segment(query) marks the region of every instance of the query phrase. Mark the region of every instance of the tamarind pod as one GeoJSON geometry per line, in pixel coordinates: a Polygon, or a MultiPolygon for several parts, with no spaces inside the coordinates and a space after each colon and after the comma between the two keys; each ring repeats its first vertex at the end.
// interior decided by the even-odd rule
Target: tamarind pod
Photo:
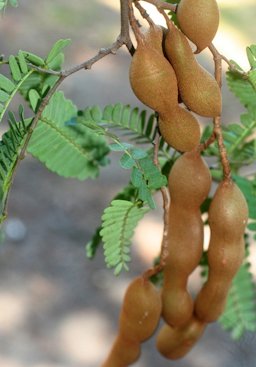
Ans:
{"type": "Polygon", "coordinates": [[[185,152],[190,151],[194,149],[198,146],[200,139],[200,127],[198,122],[196,118],[188,111],[179,106],[177,100],[174,105],[169,105],[167,110],[166,105],[164,110],[159,110],[159,129],[162,136],[166,143],[175,149],[181,152],[185,152]]]}
{"type": "Polygon", "coordinates": [[[161,54],[163,54],[163,50],[162,46],[163,40],[163,29],[161,26],[154,24],[156,23],[151,23],[149,27],[145,33],[144,34],[145,39],[146,43],[152,47],[161,54]]]}
{"type": "Polygon", "coordinates": [[[210,45],[218,29],[219,23],[219,13],[218,6],[216,0],[181,0],[178,6],[177,11],[177,17],[180,28],[182,31],[197,47],[196,53],[202,52],[201,51],[210,45]]]}
{"type": "Polygon", "coordinates": [[[172,326],[179,327],[187,323],[192,316],[193,310],[193,301],[191,296],[187,290],[187,282],[189,276],[197,266],[202,255],[203,249],[203,223],[201,217],[200,206],[207,196],[210,190],[211,184],[211,175],[208,167],[198,151],[194,151],[185,153],[177,159],[173,166],[169,175],[169,190],[171,198],[171,202],[169,211],[168,246],[167,250],[168,254],[164,271],[164,279],[162,293],[162,300],[163,306],[162,315],[167,324],[172,326]]]}
{"type": "Polygon", "coordinates": [[[122,336],[118,335],[106,360],[102,365],[102,367],[124,367],[128,366],[133,363],[139,358],[141,351],[140,343],[127,340],[125,340],[122,336]]]}
{"type": "Polygon", "coordinates": [[[154,42],[150,43],[145,40],[138,43],[137,48],[131,62],[129,73],[129,77],[132,90],[139,100],[146,105],[156,111],[166,111],[167,106],[177,105],[178,95],[177,79],[173,68],[163,55],[158,50],[154,48],[154,42]]]}
{"type": "Polygon", "coordinates": [[[198,210],[203,202],[208,196],[210,189],[212,180],[210,171],[205,161],[198,150],[194,150],[183,154],[176,160],[170,172],[168,179],[168,186],[171,198],[172,204],[174,204],[188,210],[198,210]]]}
{"type": "Polygon", "coordinates": [[[186,38],[182,32],[173,25],[168,30],[165,41],[165,52],[175,71],[178,83],[178,87],[182,100],[190,110],[202,116],[209,117],[219,116],[221,114],[222,106],[222,101],[221,92],[217,82],[213,76],[198,63],[186,38]]]}
{"type": "Polygon", "coordinates": [[[162,308],[162,304],[160,292],[157,289],[150,281],[145,279],[142,277],[136,277],[130,284],[125,294],[119,322],[119,334],[123,336],[127,340],[141,342],[149,338],[155,330],[158,324],[160,317],[162,308]]]}
{"type": "Polygon", "coordinates": [[[172,277],[170,283],[165,284],[162,295],[163,305],[162,316],[166,323],[170,326],[176,327],[180,327],[186,324],[191,317],[193,313],[194,303],[192,298],[186,288],[187,284],[182,287],[175,287],[175,283],[173,284],[171,283],[172,277]]]}
{"type": "Polygon", "coordinates": [[[198,295],[195,301],[195,312],[198,318],[205,322],[212,322],[217,320],[224,310],[228,294],[232,281],[243,261],[245,248],[244,239],[244,232],[248,218],[248,209],[246,201],[241,191],[233,181],[229,180],[224,180],[219,185],[212,200],[209,210],[209,223],[211,231],[211,236],[209,245],[208,256],[209,271],[208,278],[198,295]]]}
{"type": "Polygon", "coordinates": [[[193,315],[190,320],[182,327],[174,328],[166,324],[161,328],[157,336],[156,343],[157,349],[165,358],[175,360],[183,357],[191,350],[202,335],[206,327],[206,324],[201,322],[193,315]]]}
{"type": "Polygon", "coordinates": [[[201,218],[201,213],[199,209],[193,211],[178,207],[178,206],[171,203],[170,205],[169,218],[168,241],[168,254],[164,271],[169,275],[179,273],[179,280],[183,283],[182,279],[186,279],[197,266],[201,258],[203,247],[203,240],[204,236],[203,229],[203,222],[201,218]]]}

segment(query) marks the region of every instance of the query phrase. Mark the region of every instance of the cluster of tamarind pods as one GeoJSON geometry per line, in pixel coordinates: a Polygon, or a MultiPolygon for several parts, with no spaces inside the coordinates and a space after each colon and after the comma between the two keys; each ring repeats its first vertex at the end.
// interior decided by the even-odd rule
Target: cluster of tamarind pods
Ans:
{"type": "Polygon", "coordinates": [[[199,124],[194,114],[213,118],[221,115],[222,102],[220,88],[214,77],[198,64],[187,38],[197,46],[196,53],[200,52],[211,44],[219,23],[219,14],[216,0],[181,0],[176,11],[180,30],[166,17],[167,27],[164,35],[161,27],[151,23],[146,33],[137,35],[137,48],[130,65],[130,84],[137,98],[159,114],[158,127],[163,138],[169,145],[183,154],[175,162],[170,171],[168,182],[168,189],[171,201],[168,212],[167,244],[163,272],[163,284],[160,290],[152,283],[145,273],[132,281],[125,294],[119,320],[119,331],[110,353],[101,367],[127,367],[139,358],[142,343],[154,334],[160,321],[163,323],[156,337],[156,349],[167,359],[178,359],[186,355],[202,335],[208,323],[216,321],[224,310],[227,297],[233,278],[244,260],[244,233],[248,218],[248,207],[242,192],[230,177],[226,177],[220,182],[212,199],[208,214],[208,220],[211,234],[207,255],[209,268],[207,280],[194,300],[188,290],[188,279],[199,263],[203,253],[204,229],[200,208],[210,191],[212,181],[210,171],[207,164],[201,155],[199,124]],[[179,96],[186,107],[179,106],[179,96]]]}

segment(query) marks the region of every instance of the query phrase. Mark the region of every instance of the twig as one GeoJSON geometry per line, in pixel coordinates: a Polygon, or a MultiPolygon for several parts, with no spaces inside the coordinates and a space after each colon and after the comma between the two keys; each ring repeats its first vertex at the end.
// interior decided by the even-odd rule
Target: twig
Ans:
{"type": "Polygon", "coordinates": [[[137,43],[139,43],[143,41],[144,37],[141,31],[140,30],[138,23],[134,15],[133,7],[132,4],[133,0],[126,0],[128,1],[129,11],[129,21],[136,39],[137,43]]]}
{"type": "Polygon", "coordinates": [[[136,7],[139,11],[142,17],[147,20],[147,22],[151,25],[155,24],[154,23],[145,9],[146,8],[143,8],[140,4],[138,0],[134,0],[134,3],[136,7]]]}
{"type": "MultiPolygon", "coordinates": [[[[168,187],[163,186],[160,190],[162,195],[163,205],[163,212],[164,210],[163,219],[164,224],[162,242],[161,247],[160,260],[159,264],[158,264],[152,268],[149,269],[143,274],[144,278],[149,278],[155,275],[161,271],[162,271],[165,265],[165,262],[168,255],[168,242],[167,244],[168,239],[167,234],[168,236],[169,216],[169,211],[170,203],[169,192],[167,188],[168,187]]],[[[160,136],[158,132],[154,140],[154,164],[160,169],[159,161],[158,156],[159,150],[160,136]]]]}
{"type": "MultiPolygon", "coordinates": [[[[176,12],[177,6],[177,4],[171,4],[167,2],[165,2],[161,0],[142,0],[144,1],[154,5],[155,6],[159,9],[164,9],[169,10],[175,12],[176,12]]],[[[134,0],[136,1],[138,0],[134,0]]]]}
{"type": "Polygon", "coordinates": [[[199,149],[201,152],[205,150],[216,140],[216,135],[214,130],[211,135],[206,141],[199,145],[199,149]]]}
{"type": "Polygon", "coordinates": [[[212,43],[210,47],[215,51],[213,52],[217,52],[223,61],[225,61],[231,71],[238,74],[244,78],[242,79],[248,79],[248,73],[238,69],[235,64],[232,63],[227,57],[222,54],[219,53],[213,44],[212,43]]]}
{"type": "MultiPolygon", "coordinates": [[[[216,136],[218,144],[220,155],[222,165],[223,169],[224,179],[229,180],[231,177],[231,173],[230,164],[228,159],[227,152],[225,147],[224,142],[221,125],[221,118],[222,117],[218,116],[214,118],[214,133],[216,136]]],[[[222,58],[221,56],[215,47],[214,47],[212,43],[209,48],[212,54],[214,59],[215,69],[215,78],[220,88],[222,87],[222,58]]]]}
{"type": "MultiPolygon", "coordinates": [[[[130,37],[129,32],[129,21],[128,14],[129,10],[127,0],[120,0],[121,23],[120,30],[120,34],[117,38],[115,42],[109,47],[100,49],[98,53],[93,57],[86,61],[69,69],[58,72],[53,70],[49,70],[30,65],[31,68],[40,72],[59,76],[59,78],[43,99],[37,112],[34,117],[32,122],[29,128],[28,133],[26,137],[20,152],[15,163],[12,173],[10,187],[15,175],[15,174],[20,162],[24,159],[26,151],[32,135],[40,119],[45,108],[49,102],[51,98],[54,93],[65,79],[72,74],[79,71],[83,69],[87,70],[91,68],[94,64],[106,56],[110,54],[115,54],[119,48],[120,48],[125,44],[131,54],[132,54],[134,50],[130,37]]],[[[7,217],[7,212],[9,193],[11,191],[8,191],[5,201],[3,211],[2,209],[3,217],[7,217]]]]}

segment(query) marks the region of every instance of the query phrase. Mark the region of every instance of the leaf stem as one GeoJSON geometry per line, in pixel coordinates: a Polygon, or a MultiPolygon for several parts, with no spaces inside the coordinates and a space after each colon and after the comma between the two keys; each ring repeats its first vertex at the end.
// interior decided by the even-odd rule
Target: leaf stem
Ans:
{"type": "MultiPolygon", "coordinates": [[[[214,130],[213,130],[217,140],[220,154],[221,163],[222,163],[224,179],[228,180],[231,179],[231,173],[230,164],[228,159],[227,152],[224,142],[221,124],[221,116],[216,116],[213,121],[214,125],[214,130]]],[[[222,58],[220,54],[214,46],[212,43],[209,47],[209,48],[213,56],[215,67],[215,78],[218,84],[220,89],[221,89],[222,85],[222,58]]]]}

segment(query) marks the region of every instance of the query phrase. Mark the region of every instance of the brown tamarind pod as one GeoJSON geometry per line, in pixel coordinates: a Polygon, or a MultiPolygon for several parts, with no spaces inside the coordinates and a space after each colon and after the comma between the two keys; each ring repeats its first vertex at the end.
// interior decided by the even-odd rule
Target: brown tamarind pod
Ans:
{"type": "Polygon", "coordinates": [[[216,0],[181,0],[178,6],[177,11],[177,17],[179,25],[182,31],[197,47],[196,53],[202,52],[201,51],[210,45],[217,31],[219,24],[219,13],[218,6],[216,0]]]}
{"type": "Polygon", "coordinates": [[[175,73],[172,67],[163,54],[159,53],[159,48],[155,48],[155,39],[149,43],[148,38],[142,37],[138,43],[137,48],[131,62],[129,73],[130,84],[134,93],[140,101],[149,107],[158,112],[166,110],[167,106],[177,105],[178,92],[177,81],[175,73]]]}
{"type": "Polygon", "coordinates": [[[178,105],[178,98],[175,105],[170,105],[164,110],[159,112],[159,129],[162,136],[166,143],[175,149],[181,152],[186,152],[190,151],[194,149],[198,146],[200,139],[200,127],[198,122],[196,118],[188,111],[178,105]]]}
{"type": "Polygon", "coordinates": [[[169,25],[169,30],[167,33],[165,41],[165,52],[175,71],[178,83],[178,87],[182,100],[190,110],[202,116],[209,117],[219,116],[221,114],[222,102],[221,92],[218,84],[214,77],[198,63],[186,38],[183,33],[179,30],[170,22],[169,25]]]}
{"type": "Polygon", "coordinates": [[[154,24],[156,23],[151,23],[149,27],[145,33],[144,34],[145,39],[146,43],[152,47],[157,51],[159,51],[162,55],[163,51],[162,45],[163,39],[163,29],[161,26],[154,24]]]}
{"type": "Polygon", "coordinates": [[[150,337],[156,329],[160,318],[162,307],[161,297],[160,293],[154,285],[149,280],[145,279],[141,276],[134,279],[130,284],[125,294],[119,322],[119,334],[123,336],[125,339],[133,341],[142,342],[150,337]]]}
{"type": "Polygon", "coordinates": [[[210,189],[212,179],[211,178],[211,174],[207,164],[198,150],[193,151],[182,154],[175,162],[170,172],[168,180],[168,185],[172,202],[187,209],[199,209],[200,206],[207,197],[210,189]]]}
{"type": "Polygon", "coordinates": [[[134,342],[127,340],[125,340],[122,336],[118,335],[106,360],[102,365],[102,367],[125,367],[130,365],[135,362],[139,358],[141,351],[140,343],[138,342],[134,342]]]}
{"type": "Polygon", "coordinates": [[[186,324],[192,316],[193,310],[193,301],[191,296],[187,290],[187,282],[189,276],[197,266],[202,255],[203,249],[203,223],[201,217],[200,206],[208,195],[211,185],[211,177],[209,169],[207,165],[201,156],[199,150],[185,153],[177,159],[172,168],[169,175],[169,189],[171,200],[169,212],[168,241],[168,255],[164,270],[164,279],[162,293],[162,300],[163,306],[162,315],[166,323],[175,327],[180,327],[186,324]]]}
{"type": "Polygon", "coordinates": [[[193,315],[190,320],[182,327],[174,328],[166,324],[161,328],[157,336],[156,345],[158,350],[165,358],[175,360],[184,357],[195,345],[202,335],[206,327],[206,324],[200,321],[193,315]]]}
{"type": "Polygon", "coordinates": [[[229,290],[233,279],[243,261],[245,248],[244,239],[244,233],[248,217],[248,207],[244,196],[236,184],[230,180],[224,180],[219,185],[212,200],[209,210],[209,222],[211,233],[208,254],[209,273],[208,278],[198,295],[195,301],[195,312],[197,317],[204,322],[212,322],[217,320],[224,310],[229,290]]]}

